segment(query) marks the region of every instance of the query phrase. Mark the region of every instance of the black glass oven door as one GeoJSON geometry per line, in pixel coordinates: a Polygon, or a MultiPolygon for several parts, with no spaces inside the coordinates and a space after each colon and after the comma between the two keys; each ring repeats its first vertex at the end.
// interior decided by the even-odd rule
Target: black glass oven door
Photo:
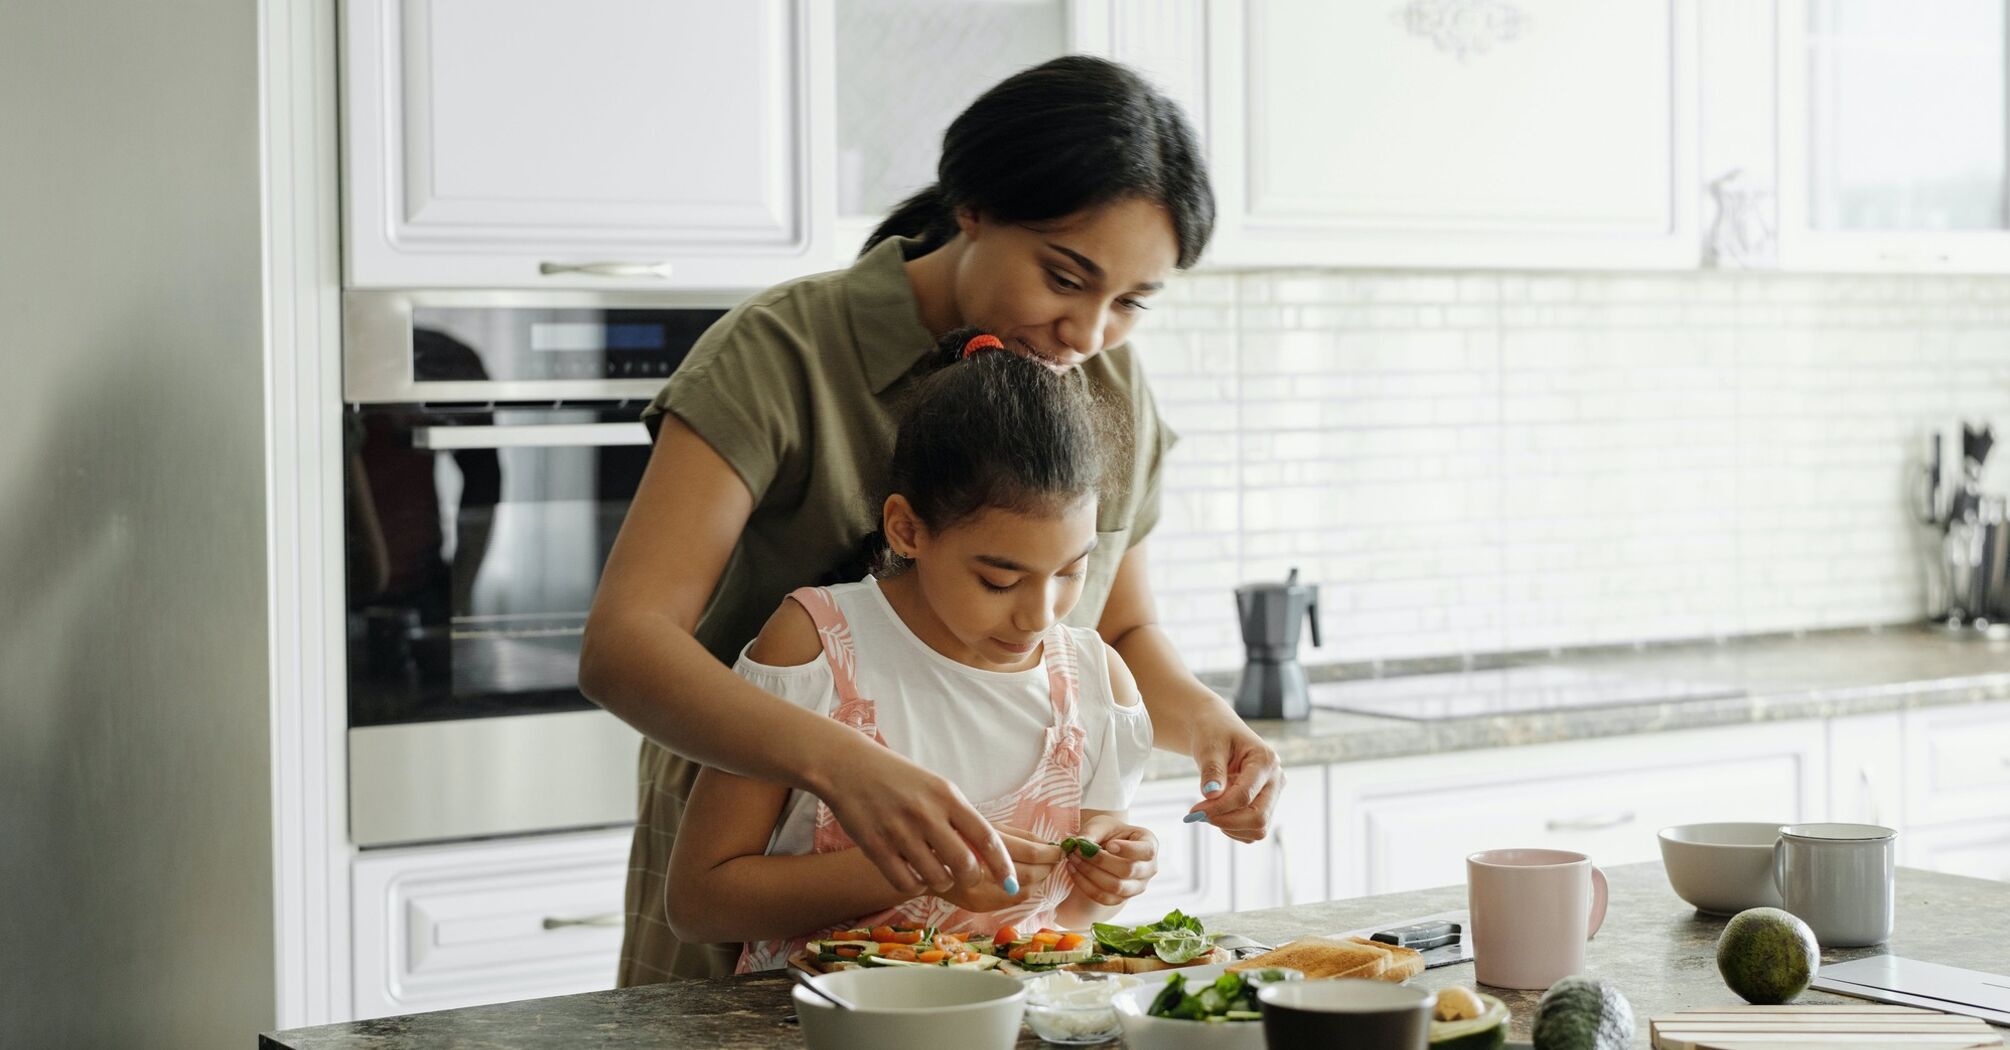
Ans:
{"type": "Polygon", "coordinates": [[[650,448],[635,405],[576,408],[364,408],[346,416],[347,616],[350,726],[577,710],[593,707],[576,688],[580,637],[602,567],[641,477],[650,448]]]}

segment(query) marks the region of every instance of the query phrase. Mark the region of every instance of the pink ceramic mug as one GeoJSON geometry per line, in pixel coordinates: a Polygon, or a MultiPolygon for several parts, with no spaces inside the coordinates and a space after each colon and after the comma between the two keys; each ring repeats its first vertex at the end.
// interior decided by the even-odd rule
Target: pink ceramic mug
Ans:
{"type": "Polygon", "coordinates": [[[1476,979],[1482,984],[1511,989],[1540,990],[1583,969],[1586,941],[1600,929],[1608,904],[1606,876],[1583,853],[1546,849],[1501,849],[1477,852],[1466,857],[1470,918],[1466,933],[1472,940],[1476,979]]]}

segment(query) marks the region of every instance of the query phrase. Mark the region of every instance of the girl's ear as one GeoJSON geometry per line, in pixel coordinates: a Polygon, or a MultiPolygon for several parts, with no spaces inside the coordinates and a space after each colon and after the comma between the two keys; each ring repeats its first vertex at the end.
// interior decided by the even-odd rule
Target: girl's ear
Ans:
{"type": "Polygon", "coordinates": [[[912,559],[925,539],[927,529],[904,496],[896,493],[888,497],[882,508],[882,530],[892,553],[904,559],[912,559]]]}

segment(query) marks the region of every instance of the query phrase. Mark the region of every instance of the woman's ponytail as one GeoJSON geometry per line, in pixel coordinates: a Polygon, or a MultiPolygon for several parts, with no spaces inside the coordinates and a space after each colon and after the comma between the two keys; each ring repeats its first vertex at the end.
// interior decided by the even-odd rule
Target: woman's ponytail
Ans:
{"type": "Polygon", "coordinates": [[[959,231],[954,212],[939,184],[932,184],[901,202],[875,229],[865,242],[860,252],[861,257],[883,241],[893,237],[917,238],[922,242],[921,252],[925,254],[947,243],[959,231]]]}

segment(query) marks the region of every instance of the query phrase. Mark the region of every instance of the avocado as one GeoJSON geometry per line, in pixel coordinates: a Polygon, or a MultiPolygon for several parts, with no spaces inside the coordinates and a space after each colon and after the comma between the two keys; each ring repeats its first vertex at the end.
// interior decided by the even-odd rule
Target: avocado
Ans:
{"type": "Polygon", "coordinates": [[[1818,942],[1804,920],[1778,908],[1760,907],[1740,912],[1730,920],[1719,939],[1716,956],[1718,968],[1728,988],[1752,1004],[1773,1005],[1788,1003],[1806,990],[1818,970],[1820,959],[1818,942]]]}
{"type": "Polygon", "coordinates": [[[1626,1050],[1631,1045],[1634,1027],[1633,1011],[1629,1003],[1612,982],[1601,978],[1570,976],[1557,981],[1539,999],[1531,1039],[1536,1050],[1626,1050]]]}
{"type": "Polygon", "coordinates": [[[1446,1000],[1460,992],[1477,1000],[1477,1016],[1445,1020],[1433,1020],[1430,1027],[1429,1044],[1431,1050],[1497,1050],[1505,1044],[1510,1012],[1499,998],[1461,988],[1448,988],[1440,991],[1440,1013],[1445,1012],[1446,1000]]]}

